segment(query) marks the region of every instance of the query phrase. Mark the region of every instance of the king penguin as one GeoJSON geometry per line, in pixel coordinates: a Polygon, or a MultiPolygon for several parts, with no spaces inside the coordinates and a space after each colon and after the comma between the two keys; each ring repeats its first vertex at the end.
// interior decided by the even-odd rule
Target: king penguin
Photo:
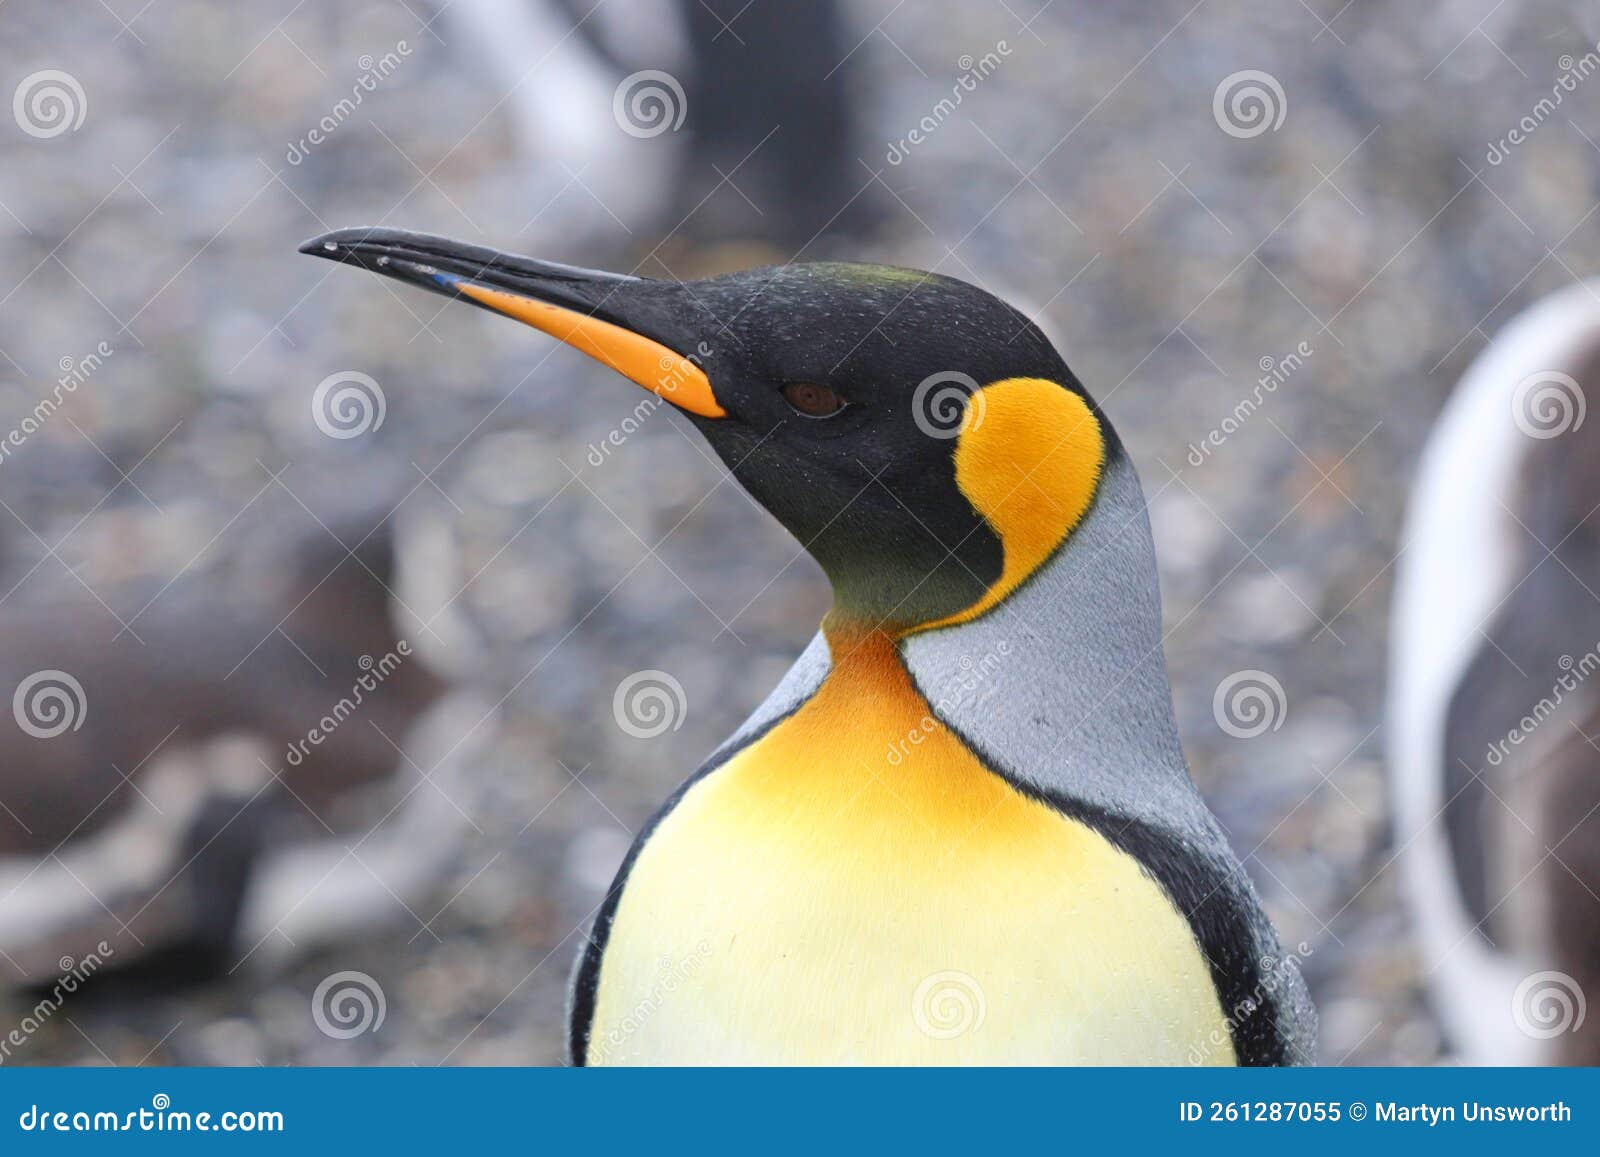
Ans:
{"type": "Polygon", "coordinates": [[[680,282],[596,272],[391,228],[349,228],[309,240],[300,251],[360,266],[521,321],[580,349],[673,404],[704,436],[736,479],[823,567],[835,598],[818,634],[769,697],[643,827],[598,912],[575,976],[569,1017],[573,1064],[1294,1064],[1313,1060],[1315,1019],[1294,954],[1283,953],[1245,872],[1186,772],[1165,668],[1153,545],[1138,476],[1110,424],[1036,325],[993,295],[947,276],[865,264],[797,263],[680,282]]]}
{"type": "Polygon", "coordinates": [[[1395,572],[1387,719],[1398,868],[1417,931],[1422,974],[1453,1051],[1467,1064],[1600,1064],[1600,1022],[1585,1005],[1600,988],[1600,598],[1600,426],[1586,411],[1600,384],[1600,279],[1589,279],[1543,298],[1508,323],[1469,366],[1430,434],[1417,470],[1395,572]]]}

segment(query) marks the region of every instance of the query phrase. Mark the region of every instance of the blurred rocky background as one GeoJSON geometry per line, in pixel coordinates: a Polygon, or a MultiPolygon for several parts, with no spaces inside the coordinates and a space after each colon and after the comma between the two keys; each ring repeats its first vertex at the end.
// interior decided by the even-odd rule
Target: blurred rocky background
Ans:
{"type": "MultiPolygon", "coordinates": [[[[371,930],[328,945],[244,944],[201,984],[88,982],[5,1056],[7,1063],[425,1064],[559,1063],[565,983],[585,924],[641,822],[777,680],[827,608],[821,574],[665,407],[639,417],[637,389],[527,329],[295,254],[296,243],[329,227],[385,223],[567,261],[681,277],[731,265],[843,255],[928,268],[983,284],[1035,314],[1112,418],[1142,471],[1156,531],[1179,720],[1195,777],[1232,835],[1289,945],[1303,945],[1328,1063],[1432,1063],[1445,1058],[1395,884],[1381,758],[1385,619],[1405,490],[1415,452],[1455,378],[1500,323],[1531,300],[1600,269],[1600,89],[1596,8],[1567,0],[1313,0],[861,2],[814,6],[493,0],[8,1],[0,11],[0,289],[1,630],[71,602],[64,631],[119,646],[198,583],[273,621],[276,594],[253,589],[324,523],[330,498],[395,511],[395,525],[425,525],[449,612],[414,632],[428,661],[500,710],[491,738],[447,788],[458,823],[420,894],[378,893],[371,930]],[[345,1036],[311,1013],[319,985],[352,971],[382,990],[382,1024],[345,1036]],[[1265,672],[1284,692],[1277,729],[1219,723],[1213,697],[1236,672],[1265,672]],[[666,671],[683,692],[667,726],[619,726],[611,708],[618,685],[638,671],[666,671]]],[[[33,989],[6,997],[0,1030],[36,1007],[33,989]]],[[[0,769],[0,828],[24,813],[0,769]]],[[[353,671],[312,663],[336,700],[353,671]]],[[[359,830],[320,833],[364,863],[359,830]]],[[[195,678],[232,684],[231,651],[195,678]]],[[[107,813],[139,802],[114,778],[107,813]]]]}

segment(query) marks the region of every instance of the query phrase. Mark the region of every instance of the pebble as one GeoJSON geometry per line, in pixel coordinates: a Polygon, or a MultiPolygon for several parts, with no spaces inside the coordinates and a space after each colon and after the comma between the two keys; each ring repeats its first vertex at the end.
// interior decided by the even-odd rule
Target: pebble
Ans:
{"type": "MultiPolygon", "coordinates": [[[[441,941],[407,926],[264,977],[247,970],[200,990],[83,1007],[29,1041],[30,1060],[89,1064],[138,1059],[170,1032],[159,1057],[210,1063],[557,1063],[564,985],[579,936],[636,827],[765,692],[813,634],[827,591],[814,565],[658,412],[594,465],[585,458],[638,404],[626,385],[530,331],[294,252],[322,229],[380,220],[594,265],[616,264],[536,222],[486,88],[402,6],[297,10],[261,44],[280,11],[168,0],[133,19],[151,48],[62,22],[53,0],[9,0],[6,59],[68,68],[90,91],[83,129],[51,140],[0,133],[0,204],[0,267],[25,286],[0,305],[0,435],[20,423],[60,372],[104,336],[117,351],[53,422],[1,465],[7,503],[97,589],[233,564],[274,543],[263,527],[295,510],[265,472],[338,473],[352,491],[421,489],[457,510],[465,606],[492,645],[475,676],[505,700],[507,734],[466,786],[485,833],[429,910],[441,941]],[[391,1002],[381,1032],[339,1041],[316,1030],[308,1002],[319,980],[343,968],[371,971],[391,1002]],[[620,679],[648,667],[672,671],[689,694],[682,729],[646,741],[619,733],[608,704],[620,679]],[[330,440],[312,422],[317,383],[346,369],[372,375],[388,401],[384,427],[349,443],[330,440]],[[417,53],[299,165],[284,154],[354,81],[356,59],[405,36],[417,53]],[[102,448],[162,509],[150,508],[95,448],[102,448]]],[[[1542,0],[1500,10],[1493,33],[1527,78],[1471,29],[1480,12],[1369,0],[1330,17],[1341,45],[1297,6],[1191,8],[1188,0],[1049,10],[1026,32],[1008,12],[952,3],[902,6],[861,47],[878,82],[862,153],[907,207],[862,254],[1001,285],[1035,307],[1120,433],[1151,492],[1177,709],[1194,775],[1232,832],[1287,940],[1308,939],[1326,1061],[1427,1063],[1442,1058],[1388,859],[1381,743],[1385,625],[1401,504],[1421,438],[1459,371],[1514,310],[1600,265],[1600,233],[1574,228],[1592,203],[1600,159],[1567,125],[1551,122],[1499,167],[1482,156],[1548,89],[1555,56],[1600,35],[1592,6],[1542,0]],[[1290,704],[1283,730],[1241,741],[1216,727],[1211,700],[1220,678],[1244,668],[1271,671],[1290,704]],[[1239,140],[1213,121],[1212,91],[1233,70],[1271,71],[1288,96],[1281,128],[1239,140]],[[959,56],[1005,38],[1013,53],[898,167],[877,159],[951,89],[959,56]],[[1259,362],[1307,341],[1316,353],[1198,468],[1186,456],[1255,388],[1259,362]],[[1158,31],[1182,25],[1141,64],[1158,31]]],[[[11,581],[45,558],[28,589],[71,581],[31,536],[14,527],[3,542],[11,581]]],[[[1600,84],[1589,82],[1562,109],[1575,124],[1600,122],[1600,84]]]]}

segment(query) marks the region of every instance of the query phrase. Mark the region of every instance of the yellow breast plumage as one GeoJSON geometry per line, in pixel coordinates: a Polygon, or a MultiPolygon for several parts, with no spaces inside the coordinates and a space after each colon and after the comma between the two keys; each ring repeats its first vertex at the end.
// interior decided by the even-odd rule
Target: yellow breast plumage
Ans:
{"type": "Polygon", "coordinates": [[[789,718],[689,789],[644,844],[627,878],[604,953],[587,1058],[589,1063],[1233,1063],[1212,979],[1188,925],[1155,882],[1096,831],[1017,791],[989,770],[928,710],[887,635],[835,635],[833,670],[816,695],[789,718]]]}

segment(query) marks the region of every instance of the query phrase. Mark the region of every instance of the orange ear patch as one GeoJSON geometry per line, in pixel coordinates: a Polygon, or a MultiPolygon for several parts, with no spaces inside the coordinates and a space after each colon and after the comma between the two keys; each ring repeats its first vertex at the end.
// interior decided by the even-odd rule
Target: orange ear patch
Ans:
{"type": "Polygon", "coordinates": [[[1083,517],[1093,498],[1106,457],[1101,425],[1080,396],[1049,380],[1014,377],[986,385],[969,401],[954,453],[958,488],[1000,538],[1003,551],[1002,574],[976,603],[959,613],[922,626],[918,630],[968,621],[993,607],[1010,594],[1051,555],[1083,517]]]}

